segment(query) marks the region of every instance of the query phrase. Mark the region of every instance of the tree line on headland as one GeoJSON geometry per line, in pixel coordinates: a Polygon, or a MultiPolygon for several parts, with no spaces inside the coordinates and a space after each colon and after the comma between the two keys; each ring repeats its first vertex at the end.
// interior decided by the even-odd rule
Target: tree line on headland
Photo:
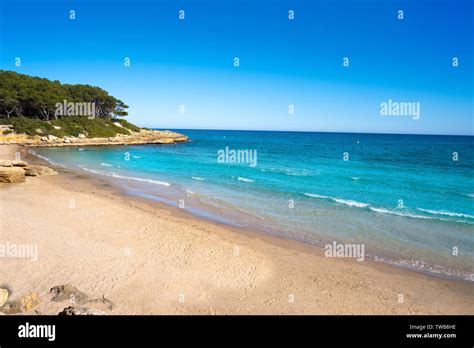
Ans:
{"type": "Polygon", "coordinates": [[[80,84],[62,84],[60,81],[20,74],[12,71],[0,70],[0,115],[4,115],[8,118],[16,116],[21,117],[36,118],[48,121],[53,119],[57,119],[64,115],[66,110],[58,111],[58,107],[77,104],[89,103],[94,105],[94,117],[97,117],[110,120],[110,119],[128,115],[126,109],[129,107],[124,102],[110,95],[103,89],[95,86],[80,84]]]}

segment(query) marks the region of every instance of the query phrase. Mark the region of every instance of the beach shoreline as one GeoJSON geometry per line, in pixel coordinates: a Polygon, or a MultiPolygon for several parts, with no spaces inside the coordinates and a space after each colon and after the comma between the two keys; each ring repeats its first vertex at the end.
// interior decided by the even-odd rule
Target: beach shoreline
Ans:
{"type": "MultiPolygon", "coordinates": [[[[47,302],[49,289],[56,285],[69,283],[98,298],[103,294],[115,304],[110,314],[474,314],[474,284],[464,281],[443,279],[369,260],[359,262],[353,259],[327,258],[320,248],[198,218],[178,208],[137,197],[126,196],[106,180],[58,167],[59,176],[29,178],[22,184],[0,184],[0,209],[3,217],[1,222],[2,240],[19,243],[33,243],[38,245],[39,257],[37,262],[21,259],[5,259],[0,261],[6,265],[0,271],[1,287],[10,288],[12,299],[32,291],[37,292],[43,301],[36,309],[42,314],[56,314],[68,304],[47,302]]],[[[1,145],[0,158],[13,158],[16,151],[22,151],[29,162],[42,163],[41,159],[25,153],[27,149],[12,145],[1,145]]]]}

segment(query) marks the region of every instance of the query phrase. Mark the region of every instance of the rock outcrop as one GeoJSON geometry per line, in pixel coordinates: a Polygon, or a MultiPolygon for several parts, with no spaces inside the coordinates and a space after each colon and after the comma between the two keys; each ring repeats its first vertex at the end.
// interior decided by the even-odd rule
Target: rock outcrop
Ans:
{"type": "Polygon", "coordinates": [[[65,308],[60,312],[57,314],[60,316],[72,316],[76,315],[75,312],[74,307],[70,306],[65,308]]]}
{"type": "Polygon", "coordinates": [[[50,291],[53,295],[50,301],[57,302],[62,302],[68,300],[73,304],[63,309],[58,315],[64,315],[68,316],[75,315],[106,315],[108,311],[112,310],[113,304],[110,300],[106,299],[104,295],[100,298],[92,299],[88,299],[88,296],[70,284],[58,285],[50,289],[50,291]]]}
{"type": "Polygon", "coordinates": [[[55,286],[50,289],[50,293],[53,295],[51,299],[54,302],[59,302],[69,300],[74,303],[80,303],[84,302],[87,298],[85,294],[81,292],[75,287],[70,284],[60,285],[55,286]]]}
{"type": "Polygon", "coordinates": [[[0,167],[12,167],[13,165],[11,160],[0,160],[0,167]]]}
{"type": "Polygon", "coordinates": [[[25,176],[53,175],[57,174],[57,172],[50,168],[46,166],[38,165],[28,165],[28,163],[24,161],[16,160],[12,161],[8,160],[0,160],[0,183],[16,183],[25,181],[25,176]]]}
{"type": "Polygon", "coordinates": [[[24,182],[25,180],[25,171],[23,168],[19,167],[0,167],[0,183],[15,183],[24,182]]]}
{"type": "Polygon", "coordinates": [[[87,138],[84,134],[80,134],[76,137],[70,136],[59,138],[53,135],[40,135],[30,136],[23,134],[0,135],[0,144],[18,144],[28,146],[53,146],[57,147],[66,146],[90,146],[113,145],[118,145],[159,144],[170,144],[187,141],[188,137],[182,134],[166,130],[156,130],[142,129],[138,132],[130,131],[130,134],[118,134],[114,137],[98,138],[87,138]]]}
{"type": "Polygon", "coordinates": [[[79,290],[74,286],[69,283],[64,285],[56,285],[50,289],[50,296],[48,301],[47,295],[42,301],[36,292],[32,292],[14,301],[7,302],[9,295],[8,290],[0,288],[0,314],[16,314],[31,313],[33,309],[35,314],[46,314],[42,313],[45,308],[50,314],[67,315],[108,315],[115,305],[110,300],[106,299],[104,295],[100,298],[89,299],[87,295],[79,290]],[[58,313],[58,305],[66,307],[58,313]],[[42,308],[34,309],[40,305],[46,305],[42,308]],[[53,302],[59,304],[51,306],[53,302]]]}
{"type": "Polygon", "coordinates": [[[12,161],[12,166],[21,167],[25,167],[29,164],[27,162],[19,160],[16,160],[12,161]]]}
{"type": "Polygon", "coordinates": [[[99,310],[95,308],[85,307],[74,307],[70,306],[66,308],[64,308],[60,313],[59,311],[58,315],[74,316],[79,315],[107,315],[108,313],[99,310]]]}
{"type": "Polygon", "coordinates": [[[8,289],[0,288],[0,307],[1,307],[7,302],[9,295],[8,289]]]}
{"type": "Polygon", "coordinates": [[[0,311],[6,314],[11,314],[26,313],[30,311],[41,303],[41,301],[37,293],[32,292],[17,300],[6,304],[0,308],[0,311]]]}
{"type": "Polygon", "coordinates": [[[37,293],[33,292],[31,293],[26,295],[22,297],[19,301],[22,312],[27,312],[39,305],[41,301],[37,293]]]}
{"type": "Polygon", "coordinates": [[[46,166],[38,165],[31,165],[24,168],[25,174],[27,176],[31,176],[50,175],[54,175],[58,174],[57,172],[50,168],[46,166]]]}

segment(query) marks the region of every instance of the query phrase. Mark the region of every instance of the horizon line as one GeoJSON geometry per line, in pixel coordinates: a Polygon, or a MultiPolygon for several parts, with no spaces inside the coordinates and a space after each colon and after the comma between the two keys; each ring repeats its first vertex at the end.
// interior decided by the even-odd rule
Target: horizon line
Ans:
{"type": "Polygon", "coordinates": [[[291,130],[282,130],[248,129],[224,129],[192,128],[185,128],[163,127],[148,127],[144,126],[142,127],[158,130],[162,129],[175,130],[183,130],[220,131],[226,131],[259,132],[283,132],[306,133],[321,133],[344,134],[362,134],[385,135],[407,135],[430,136],[452,136],[473,137],[474,134],[446,134],[424,133],[397,133],[375,132],[359,132],[337,131],[313,131],[291,130]]]}

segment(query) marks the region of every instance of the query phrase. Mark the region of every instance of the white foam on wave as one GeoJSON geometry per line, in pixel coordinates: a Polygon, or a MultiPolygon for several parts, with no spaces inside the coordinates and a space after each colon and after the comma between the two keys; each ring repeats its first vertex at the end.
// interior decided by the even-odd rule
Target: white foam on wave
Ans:
{"type": "MultiPolygon", "coordinates": [[[[349,200],[327,196],[311,193],[304,193],[304,195],[314,198],[326,199],[342,204],[349,206],[361,208],[365,208],[367,207],[372,211],[376,213],[393,215],[417,219],[421,219],[430,220],[434,219],[443,221],[447,221],[463,223],[470,223],[465,220],[452,220],[438,216],[429,216],[417,214],[408,211],[394,210],[381,207],[374,207],[367,203],[360,202],[353,200],[349,200]]],[[[416,208],[420,211],[434,215],[438,215],[454,217],[459,217],[471,219],[474,219],[474,216],[466,214],[460,213],[456,213],[445,211],[438,211],[416,208]]]]}
{"type": "Polygon", "coordinates": [[[166,182],[157,180],[134,177],[133,177],[121,175],[114,173],[108,173],[100,171],[87,168],[81,165],[79,165],[79,167],[88,172],[90,172],[96,174],[107,176],[116,178],[137,181],[150,183],[165,186],[170,186],[171,184],[166,182]]]}
{"type": "Polygon", "coordinates": [[[77,166],[85,171],[90,172],[95,174],[106,175],[108,174],[100,171],[99,171],[87,168],[82,165],[79,165],[77,166]]]}
{"type": "Polygon", "coordinates": [[[419,260],[407,259],[401,259],[395,260],[382,257],[375,256],[374,259],[376,261],[390,264],[406,268],[424,272],[429,273],[442,275],[450,277],[459,278],[469,281],[474,282],[474,273],[473,273],[451,269],[447,267],[439,265],[432,265],[423,261],[419,260]]]}
{"type": "Polygon", "coordinates": [[[303,193],[307,196],[317,198],[322,198],[327,199],[331,197],[316,194],[308,193],[303,193]]]}
{"type": "Polygon", "coordinates": [[[305,169],[300,170],[296,170],[287,168],[258,168],[259,171],[266,172],[270,172],[284,174],[290,176],[313,176],[321,174],[318,172],[309,171],[305,169]]]}
{"type": "Polygon", "coordinates": [[[433,219],[433,217],[430,217],[416,214],[412,214],[407,212],[403,212],[391,210],[385,208],[381,208],[371,207],[369,209],[377,213],[387,214],[413,218],[420,219],[433,219]]]}
{"type": "Polygon", "coordinates": [[[256,181],[247,178],[241,177],[237,177],[238,182],[239,181],[248,182],[252,183],[256,181]]]}
{"type": "Polygon", "coordinates": [[[132,180],[138,181],[151,183],[164,186],[170,186],[171,184],[167,182],[149,179],[146,179],[134,177],[124,176],[113,173],[112,172],[112,176],[116,178],[118,178],[132,180]]]}
{"type": "Polygon", "coordinates": [[[40,155],[34,151],[32,150],[31,150],[28,152],[39,158],[44,160],[52,165],[54,165],[59,166],[64,168],[65,166],[61,164],[55,162],[44,156],[40,155]]]}
{"type": "Polygon", "coordinates": [[[465,218],[474,219],[474,216],[472,215],[461,213],[445,211],[441,210],[441,211],[432,210],[420,208],[416,208],[419,210],[423,212],[424,212],[435,215],[441,215],[455,217],[461,217],[465,218]]]}
{"type": "MultiPolygon", "coordinates": [[[[370,210],[377,213],[387,214],[417,219],[434,220],[445,221],[450,222],[465,223],[472,224],[468,221],[464,220],[453,220],[444,218],[437,216],[429,216],[416,214],[404,211],[400,211],[390,210],[385,208],[375,207],[369,207],[370,210]]],[[[454,216],[459,217],[459,215],[451,215],[449,216],[454,216]]],[[[449,215],[447,214],[438,214],[441,215],[449,215]]],[[[424,211],[423,209],[419,209],[419,210],[424,211]]]]}
{"type": "Polygon", "coordinates": [[[106,163],[101,163],[101,166],[111,167],[113,165],[106,163]]]}
{"type": "Polygon", "coordinates": [[[36,153],[34,153],[35,156],[44,160],[51,164],[56,164],[48,158],[44,156],[40,155],[36,153]]]}
{"type": "Polygon", "coordinates": [[[469,197],[474,198],[474,193],[467,193],[469,194],[464,194],[469,197]]]}
{"type": "Polygon", "coordinates": [[[360,180],[360,178],[356,177],[351,177],[351,179],[356,180],[360,180]]]}
{"type": "Polygon", "coordinates": [[[350,206],[361,207],[361,208],[369,206],[369,204],[361,202],[360,202],[353,200],[347,200],[335,198],[332,198],[335,202],[343,204],[350,206]]]}
{"type": "Polygon", "coordinates": [[[313,175],[309,172],[305,171],[300,172],[296,172],[288,171],[290,172],[285,172],[286,175],[293,176],[311,176],[313,175]]]}
{"type": "Polygon", "coordinates": [[[371,204],[356,201],[354,200],[348,200],[340,198],[337,198],[326,196],[315,194],[309,193],[305,193],[305,195],[310,197],[317,198],[325,199],[329,199],[337,203],[338,203],[350,206],[362,208],[369,206],[371,204]]]}
{"type": "Polygon", "coordinates": [[[192,176],[191,178],[195,180],[202,181],[204,181],[206,179],[201,177],[196,177],[192,176]]]}

